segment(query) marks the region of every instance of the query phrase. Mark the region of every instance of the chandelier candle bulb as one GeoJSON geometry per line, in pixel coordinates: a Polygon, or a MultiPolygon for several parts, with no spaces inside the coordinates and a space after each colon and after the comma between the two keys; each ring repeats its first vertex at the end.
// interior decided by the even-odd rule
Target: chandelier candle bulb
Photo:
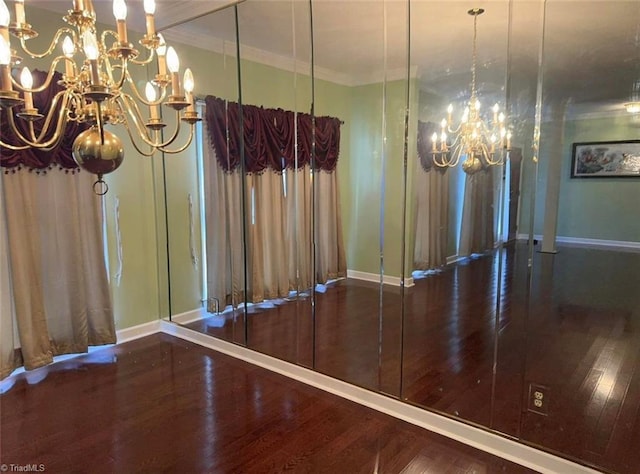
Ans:
{"type": "Polygon", "coordinates": [[[146,17],[146,25],[147,37],[152,38],[155,34],[155,21],[154,16],[156,7],[155,0],[144,0],[144,9],[146,17]]]}
{"type": "Polygon", "coordinates": [[[164,39],[160,33],[159,38],[159,45],[156,51],[157,52],[158,72],[159,76],[167,76],[167,68],[166,59],[167,47],[164,39]]]}
{"type": "Polygon", "coordinates": [[[33,109],[33,99],[32,92],[29,90],[33,88],[33,80],[32,75],[28,67],[24,67],[21,73],[20,79],[23,90],[25,104],[24,109],[27,110],[33,109]]]}
{"type": "Polygon", "coordinates": [[[169,47],[166,54],[167,66],[171,73],[172,95],[175,97],[182,97],[182,93],[180,84],[179,69],[179,60],[176,52],[173,47],[169,47]]]}
{"type": "Polygon", "coordinates": [[[11,74],[11,70],[10,66],[11,60],[11,51],[8,42],[3,38],[5,37],[0,36],[0,91],[12,91],[11,74]]]}
{"type": "Polygon", "coordinates": [[[194,82],[194,78],[191,69],[187,68],[184,73],[183,84],[184,84],[184,88],[186,92],[186,100],[189,104],[186,112],[195,112],[194,102],[193,95],[194,86],[195,86],[194,82]]]}
{"type": "Polygon", "coordinates": [[[75,77],[74,70],[74,63],[72,59],[75,52],[75,47],[72,40],[69,36],[65,36],[65,39],[63,40],[62,47],[63,53],[65,57],[65,76],[69,79],[75,77]]]}
{"type": "Polygon", "coordinates": [[[89,61],[91,80],[91,85],[99,85],[100,81],[98,63],[98,58],[99,54],[96,37],[88,30],[85,30],[83,37],[84,49],[86,57],[89,61]]]}
{"type": "Polygon", "coordinates": [[[26,23],[25,11],[24,6],[24,0],[15,0],[15,14],[16,22],[18,26],[22,25],[26,23]]]}
{"type": "Polygon", "coordinates": [[[1,35],[8,44],[9,42],[9,32],[8,28],[10,21],[10,14],[7,6],[4,0],[0,0],[0,37],[1,35]]]}
{"type": "Polygon", "coordinates": [[[126,4],[124,0],[113,0],[113,13],[116,20],[117,31],[118,37],[118,41],[122,44],[127,44],[128,42],[126,24],[127,8],[126,4]]]}
{"type": "Polygon", "coordinates": [[[147,82],[145,88],[145,95],[147,100],[150,104],[150,120],[155,121],[160,120],[159,109],[158,105],[153,103],[157,100],[157,97],[155,89],[151,82],[147,82]]]}

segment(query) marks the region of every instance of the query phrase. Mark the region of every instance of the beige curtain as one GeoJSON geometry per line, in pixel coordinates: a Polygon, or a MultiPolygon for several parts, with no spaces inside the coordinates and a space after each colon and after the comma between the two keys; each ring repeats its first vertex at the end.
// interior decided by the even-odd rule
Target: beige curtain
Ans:
{"type": "Polygon", "coordinates": [[[11,276],[4,203],[3,188],[4,179],[0,178],[0,216],[3,216],[0,220],[0,331],[0,378],[6,377],[17,367],[21,365],[21,361],[17,355],[16,349],[19,348],[19,340],[17,334],[17,328],[15,324],[15,307],[13,298],[10,297],[11,293],[11,276]]]}
{"type": "Polygon", "coordinates": [[[288,245],[289,263],[289,276],[291,284],[291,290],[298,292],[308,291],[313,286],[312,269],[313,261],[311,232],[312,228],[311,200],[312,184],[309,165],[296,170],[288,169],[284,171],[286,179],[286,196],[287,222],[285,234],[288,245]]]}
{"type": "Polygon", "coordinates": [[[283,175],[268,169],[260,174],[251,174],[246,176],[246,188],[250,204],[249,209],[250,215],[248,225],[248,245],[249,299],[253,302],[260,302],[268,299],[283,298],[289,296],[290,284],[292,279],[290,274],[288,241],[286,232],[288,227],[287,219],[288,215],[284,193],[285,187],[283,175]]]}
{"type": "Polygon", "coordinates": [[[260,174],[253,174],[245,176],[246,219],[242,218],[241,195],[242,189],[241,174],[237,171],[226,174],[218,164],[213,147],[205,146],[203,151],[205,183],[205,203],[207,246],[207,280],[208,296],[218,298],[223,304],[239,304],[244,296],[244,265],[242,225],[246,225],[247,252],[247,298],[249,302],[288,297],[291,291],[305,292],[315,283],[312,275],[313,257],[311,215],[313,180],[315,180],[316,204],[316,273],[318,283],[324,283],[329,279],[346,276],[346,262],[339,205],[337,173],[316,172],[313,177],[308,166],[278,173],[269,169],[260,174]]]}
{"type": "Polygon", "coordinates": [[[326,283],[328,280],[346,276],[346,259],[343,238],[338,183],[337,170],[330,172],[319,171],[314,174],[316,197],[316,223],[315,227],[316,245],[316,275],[318,283],[326,283]]]}
{"type": "Polygon", "coordinates": [[[494,183],[499,181],[494,178],[495,173],[501,172],[502,166],[493,166],[466,177],[459,247],[458,256],[467,256],[473,253],[481,253],[493,248],[495,241],[495,229],[494,212],[495,200],[494,183]]]}
{"type": "Polygon", "coordinates": [[[449,220],[449,174],[432,167],[429,171],[425,171],[417,160],[414,185],[416,208],[414,258],[414,270],[426,270],[438,267],[446,264],[449,220]]]}
{"type": "Polygon", "coordinates": [[[218,165],[214,149],[209,145],[210,141],[206,127],[202,127],[205,135],[203,150],[203,166],[205,203],[207,278],[208,312],[214,312],[214,308],[212,298],[216,298],[223,309],[228,303],[235,307],[244,300],[244,259],[242,201],[242,174],[238,171],[227,173],[218,165]]]}
{"type": "Polygon", "coordinates": [[[3,186],[11,278],[11,287],[20,346],[25,368],[33,369],[50,363],[54,355],[87,351],[88,346],[116,343],[115,328],[105,263],[103,243],[101,201],[92,191],[93,176],[87,173],[71,174],[56,170],[49,171],[45,176],[23,170],[14,174],[3,175],[3,186]]]}

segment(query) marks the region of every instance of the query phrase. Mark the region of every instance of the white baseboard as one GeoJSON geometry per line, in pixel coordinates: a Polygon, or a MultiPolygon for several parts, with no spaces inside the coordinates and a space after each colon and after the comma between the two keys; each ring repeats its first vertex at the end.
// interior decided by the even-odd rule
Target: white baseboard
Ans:
{"type": "Polygon", "coordinates": [[[307,384],[439,434],[543,473],[584,474],[597,474],[597,471],[540,450],[533,448],[522,443],[423,409],[399,400],[365,389],[294,364],[283,361],[234,344],[229,343],[163,320],[161,326],[163,332],[245,361],[307,384]]]}
{"type": "Polygon", "coordinates": [[[180,324],[187,324],[199,320],[203,319],[207,314],[206,310],[203,308],[198,308],[193,310],[174,315],[171,316],[171,321],[180,324]]]}
{"type": "Polygon", "coordinates": [[[133,340],[153,334],[161,331],[160,320],[154,320],[149,322],[115,331],[116,332],[117,344],[119,344],[133,340]]]}
{"type": "MultiPolygon", "coordinates": [[[[347,269],[347,277],[350,278],[372,282],[379,283],[380,281],[380,276],[378,273],[360,272],[362,271],[351,270],[347,269]]],[[[400,277],[393,276],[387,275],[383,275],[383,284],[388,284],[394,286],[400,286],[402,281],[400,277]]],[[[408,277],[404,279],[404,287],[410,287],[414,286],[414,282],[413,277],[408,277]]]]}
{"type": "MultiPolygon", "coordinates": [[[[579,246],[590,247],[594,247],[608,249],[640,250],[640,242],[634,241],[623,241],[613,240],[597,239],[573,237],[561,236],[556,236],[556,243],[561,243],[579,246]]],[[[517,234],[517,240],[529,240],[529,234],[517,234]]],[[[534,233],[533,238],[541,242],[543,239],[543,235],[534,233]]]]}
{"type": "MultiPolygon", "coordinates": [[[[109,344],[97,346],[90,346],[85,354],[82,352],[78,353],[66,354],[54,356],[52,364],[63,362],[81,356],[108,348],[143,337],[157,333],[161,331],[160,319],[116,331],[116,344],[109,344]]],[[[39,374],[46,374],[48,365],[46,365],[31,371],[26,371],[29,377],[39,377],[39,374]]],[[[11,375],[16,375],[25,372],[24,367],[20,367],[12,371],[11,375]]],[[[0,384],[9,384],[9,389],[12,384],[8,377],[0,381],[0,384]]],[[[0,385],[0,393],[4,393],[2,385],[0,385]]]]}

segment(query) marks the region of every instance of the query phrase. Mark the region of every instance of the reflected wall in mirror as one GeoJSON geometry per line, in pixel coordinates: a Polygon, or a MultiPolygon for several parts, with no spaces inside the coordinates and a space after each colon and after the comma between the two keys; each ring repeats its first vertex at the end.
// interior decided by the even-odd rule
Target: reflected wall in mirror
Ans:
{"type": "MultiPolygon", "coordinates": [[[[189,234],[188,194],[206,210],[206,197],[196,159],[188,176],[166,163],[172,308],[174,316],[196,309],[209,290],[188,251],[192,235],[202,235],[201,264],[211,258],[208,241],[217,239],[241,252],[225,256],[215,275],[230,275],[220,295],[221,308],[189,324],[193,328],[366,387],[584,462],[619,472],[634,472],[639,463],[632,444],[640,436],[634,417],[638,407],[638,300],[632,284],[639,280],[638,178],[570,179],[572,143],[639,139],[638,116],[624,111],[638,81],[640,6],[637,2],[563,2],[559,1],[399,2],[247,2],[238,6],[238,38],[232,10],[211,15],[215,24],[204,33],[219,49],[201,62],[211,79],[195,91],[222,99],[223,109],[241,102],[242,120],[251,123],[252,107],[295,114],[294,125],[306,114],[340,121],[336,168],[326,169],[318,150],[304,158],[305,138],[298,132],[293,156],[283,152],[282,169],[270,173],[271,184],[245,166],[226,189],[224,201],[212,199],[225,214],[212,219],[203,211],[206,231],[189,234]],[[452,122],[459,123],[474,88],[477,92],[483,118],[490,124],[496,102],[512,135],[506,150],[496,142],[495,164],[484,162],[475,173],[466,173],[461,164],[442,169],[434,162],[432,137],[452,102],[452,122]],[[473,18],[466,12],[474,7],[486,10],[477,19],[475,88],[472,84],[473,18]],[[275,278],[276,291],[257,291],[258,264],[275,278]],[[276,212],[281,217],[278,231],[269,227],[276,212]],[[273,265],[286,263],[286,271],[278,273],[273,265]]],[[[204,129],[199,143],[208,163],[217,163],[204,129]]],[[[220,183],[229,182],[229,172],[219,173],[220,183]]]]}
{"type": "MultiPolygon", "coordinates": [[[[244,125],[244,175],[246,203],[245,211],[247,262],[247,326],[248,347],[288,361],[311,367],[313,363],[313,330],[312,305],[314,286],[313,235],[314,229],[313,194],[318,182],[312,158],[313,123],[311,114],[313,107],[311,68],[311,30],[310,5],[305,2],[244,2],[238,9],[240,51],[242,112],[244,125]]],[[[317,141],[315,148],[326,156],[328,145],[336,153],[340,145],[323,136],[324,142],[317,141]]],[[[327,133],[340,135],[339,118],[322,123],[329,127],[327,133]]],[[[329,172],[335,167],[335,162],[327,165],[329,172]]]]}
{"type": "MultiPolygon", "coordinates": [[[[632,99],[640,73],[640,4],[636,2],[587,2],[569,3],[548,1],[546,5],[542,89],[542,115],[535,209],[532,229],[534,238],[540,242],[534,255],[525,361],[523,411],[520,435],[522,439],[615,472],[637,472],[639,463],[637,448],[640,437],[637,414],[640,397],[639,349],[640,335],[640,299],[636,288],[640,277],[640,222],[637,204],[640,199],[640,169],[634,178],[571,179],[572,148],[574,143],[640,139],[640,116],[627,112],[624,105],[632,99]],[[535,405],[536,391],[542,399],[542,407],[535,405]]],[[[595,168],[615,166],[630,158],[596,146],[584,160],[595,168]]]]}
{"type": "MultiPolygon", "coordinates": [[[[313,2],[314,22],[315,81],[316,85],[315,108],[319,116],[334,109],[345,122],[342,130],[341,153],[337,168],[340,201],[327,202],[318,195],[318,209],[331,205],[342,217],[346,259],[346,277],[331,284],[315,298],[316,344],[316,370],[364,387],[399,396],[400,383],[401,315],[400,289],[402,270],[402,219],[404,168],[405,117],[409,84],[407,64],[407,5],[403,2],[313,2]]],[[[325,231],[322,223],[317,220],[317,231],[325,231]]]]}
{"type": "MultiPolygon", "coordinates": [[[[207,111],[201,101],[198,106],[205,121],[199,126],[194,145],[177,157],[163,157],[168,248],[169,298],[172,321],[231,342],[246,344],[244,304],[245,267],[243,247],[244,235],[243,202],[241,180],[225,179],[226,175],[216,166],[218,159],[210,144],[211,138],[206,123],[207,111]]],[[[162,31],[167,42],[178,46],[182,63],[190,65],[197,80],[194,93],[201,99],[209,95],[237,103],[239,95],[236,18],[234,7],[230,7],[162,31]],[[212,37],[208,32],[215,26],[216,36],[212,37]]]]}
{"type": "MultiPolygon", "coordinates": [[[[512,4],[504,2],[411,2],[411,63],[418,71],[416,100],[412,105],[417,116],[417,148],[411,156],[412,189],[408,196],[406,248],[415,285],[405,293],[403,364],[403,398],[411,402],[491,428],[502,420],[493,420],[498,374],[494,371],[499,336],[504,326],[501,304],[506,283],[513,277],[508,271],[515,245],[515,233],[509,230],[518,219],[517,204],[521,153],[520,142],[512,137],[515,115],[521,112],[512,104],[511,93],[521,85],[509,82],[512,4]]],[[[510,396],[519,397],[517,386],[510,396]]]]}

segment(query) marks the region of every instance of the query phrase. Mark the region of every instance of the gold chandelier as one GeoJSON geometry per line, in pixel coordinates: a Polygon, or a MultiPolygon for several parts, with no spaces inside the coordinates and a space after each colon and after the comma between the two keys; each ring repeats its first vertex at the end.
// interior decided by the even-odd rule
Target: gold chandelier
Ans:
{"type": "Polygon", "coordinates": [[[465,157],[461,167],[466,173],[473,174],[492,165],[502,164],[504,160],[503,148],[510,149],[511,132],[506,129],[506,117],[497,104],[492,107],[493,120],[489,123],[485,122],[480,114],[481,103],[478,98],[476,85],[477,41],[477,17],[483,13],[485,9],[475,8],[467,11],[474,19],[473,29],[471,97],[463,112],[459,125],[455,128],[452,124],[453,105],[447,106],[448,118],[441,121],[440,125],[441,130],[439,135],[436,131],[432,136],[432,151],[433,161],[436,166],[443,168],[458,166],[461,156],[465,157]]]}
{"type": "Polygon", "coordinates": [[[113,11],[116,22],[116,31],[106,30],[99,35],[96,26],[96,14],[91,0],[73,0],[72,7],[62,19],[69,25],[57,30],[47,50],[39,53],[29,50],[26,41],[39,35],[26,20],[23,0],[16,0],[14,21],[10,22],[10,14],[4,0],[0,0],[0,106],[7,111],[8,123],[19,144],[5,143],[0,136],[0,145],[12,150],[35,148],[47,151],[56,148],[64,136],[66,126],[70,121],[86,124],[89,128],[79,134],[73,144],[73,158],[80,167],[98,176],[93,189],[98,194],[106,193],[108,188],[102,177],[118,168],[124,157],[122,142],[115,134],[105,129],[105,125],[123,125],[134,147],[141,155],[150,156],[157,150],[166,153],[179,153],[189,146],[193,138],[195,123],[201,120],[195,110],[193,96],[194,82],[191,70],[186,68],[182,82],[179,75],[179,59],[173,47],[167,47],[162,36],[156,33],[154,20],[155,0],[143,0],[146,19],[146,33],[139,42],[146,54],[146,58],[138,59],[140,52],[128,41],[126,24],[127,8],[125,0],[113,0],[113,11]],[[12,48],[9,32],[16,39],[25,55],[35,59],[52,57],[45,83],[35,87],[28,67],[22,70],[19,82],[15,80],[11,72],[22,60],[12,48]],[[55,95],[46,118],[33,105],[33,95],[48,88],[61,61],[64,65],[64,75],[59,83],[64,89],[55,95]],[[151,64],[156,59],[158,72],[153,80],[146,83],[144,99],[137,89],[129,70],[129,65],[144,66],[151,64]],[[166,125],[159,110],[162,103],[176,113],[175,130],[165,138],[162,132],[166,125]],[[190,125],[188,140],[183,145],[171,148],[180,133],[181,121],[190,125]],[[16,123],[19,119],[27,124],[27,133],[22,133],[16,123]],[[34,122],[44,120],[41,132],[35,133],[34,122]],[[73,56],[80,50],[85,55],[77,63],[73,56]],[[63,54],[53,53],[59,44],[63,54]]]}

